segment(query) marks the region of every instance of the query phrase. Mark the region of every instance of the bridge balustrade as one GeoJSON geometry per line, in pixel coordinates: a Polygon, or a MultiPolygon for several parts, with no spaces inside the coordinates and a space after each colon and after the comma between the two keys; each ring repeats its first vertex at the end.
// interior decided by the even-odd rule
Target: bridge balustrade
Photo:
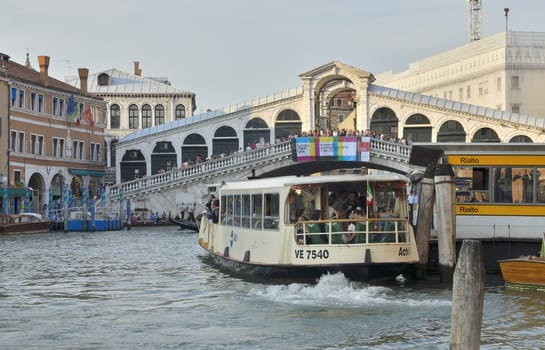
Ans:
{"type": "Polygon", "coordinates": [[[245,164],[256,161],[262,161],[275,156],[282,155],[291,155],[292,150],[291,142],[288,141],[244,152],[202,162],[183,168],[177,168],[166,172],[144,177],[126,182],[119,185],[110,186],[110,196],[118,197],[120,189],[123,189],[125,195],[132,192],[155,188],[165,185],[170,185],[178,182],[181,180],[186,180],[202,176],[208,176],[211,172],[245,164]]]}
{"type": "MultiPolygon", "coordinates": [[[[208,177],[213,174],[233,168],[239,168],[241,165],[248,166],[257,162],[266,162],[277,157],[287,157],[292,155],[292,140],[283,142],[215,159],[205,161],[182,168],[178,168],[165,172],[144,177],[116,185],[110,187],[110,198],[116,201],[119,197],[119,191],[122,189],[125,195],[129,197],[133,194],[137,194],[147,191],[156,190],[162,187],[177,185],[185,181],[195,181],[196,179],[208,177]]],[[[392,159],[399,162],[408,163],[411,149],[411,146],[404,145],[387,141],[371,138],[370,146],[371,150],[371,156],[379,158],[392,159]]]]}

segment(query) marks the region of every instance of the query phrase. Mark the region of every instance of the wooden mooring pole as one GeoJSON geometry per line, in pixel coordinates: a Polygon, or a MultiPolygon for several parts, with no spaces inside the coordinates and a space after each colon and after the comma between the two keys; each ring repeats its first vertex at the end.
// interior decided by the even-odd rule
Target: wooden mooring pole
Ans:
{"type": "Polygon", "coordinates": [[[427,279],[429,248],[430,235],[432,226],[433,218],[434,196],[435,198],[434,184],[435,166],[428,166],[421,181],[421,190],[419,195],[417,221],[415,232],[415,237],[419,256],[419,260],[414,269],[414,277],[417,279],[427,279]]]}
{"type": "Polygon", "coordinates": [[[440,273],[441,282],[451,285],[456,256],[456,223],[455,206],[455,180],[453,170],[451,164],[439,164],[436,168],[434,180],[435,183],[437,216],[438,236],[439,273],[440,273]]]}
{"type": "Polygon", "coordinates": [[[454,274],[452,304],[451,334],[450,343],[450,349],[459,350],[480,349],[480,338],[482,321],[484,298],[484,284],[485,272],[481,249],[481,242],[474,240],[464,240],[462,246],[454,274]]]}

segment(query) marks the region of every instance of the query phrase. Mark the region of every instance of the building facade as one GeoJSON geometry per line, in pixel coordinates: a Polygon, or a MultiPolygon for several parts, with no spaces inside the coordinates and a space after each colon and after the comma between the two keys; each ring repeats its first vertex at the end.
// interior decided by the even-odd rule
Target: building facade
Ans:
{"type": "Polygon", "coordinates": [[[410,64],[408,69],[395,74],[391,71],[376,75],[376,83],[380,85],[431,96],[526,115],[545,117],[545,101],[544,97],[545,85],[545,33],[509,31],[496,34],[410,64]]]}
{"type": "MultiPolygon", "coordinates": [[[[64,184],[69,185],[69,189],[75,198],[81,197],[84,187],[94,194],[101,186],[105,172],[105,151],[104,132],[106,116],[106,103],[103,99],[88,93],[86,82],[89,70],[82,68],[78,70],[80,78],[83,82],[81,90],[48,75],[50,59],[48,56],[38,56],[39,71],[33,69],[28,58],[25,65],[12,61],[8,55],[0,54],[3,73],[2,83],[9,85],[0,90],[2,134],[1,152],[7,159],[2,165],[6,172],[5,185],[11,188],[28,188],[32,193],[29,204],[34,212],[43,210],[44,205],[62,199],[64,184]],[[6,96],[8,100],[7,124],[4,117],[6,96]],[[4,130],[9,133],[9,137],[4,139],[4,130]]],[[[8,204],[12,213],[20,210],[16,201],[8,204]]]]}
{"type": "MultiPolygon", "coordinates": [[[[173,87],[166,77],[143,77],[139,62],[134,62],[134,73],[129,73],[116,68],[94,73],[89,76],[88,85],[89,91],[95,95],[103,98],[107,103],[107,108],[105,124],[106,156],[106,162],[111,176],[109,182],[114,182],[115,166],[117,161],[115,149],[119,140],[128,134],[138,130],[158,126],[166,123],[191,117],[196,107],[194,93],[173,87]]],[[[77,87],[81,87],[81,80],[75,77],[66,79],[68,83],[77,87]]]]}

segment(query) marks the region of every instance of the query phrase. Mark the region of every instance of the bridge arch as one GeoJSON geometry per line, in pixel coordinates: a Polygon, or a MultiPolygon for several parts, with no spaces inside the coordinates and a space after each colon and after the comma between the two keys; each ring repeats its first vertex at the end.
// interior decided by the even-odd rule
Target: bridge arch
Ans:
{"type": "Polygon", "coordinates": [[[533,141],[529,136],[523,135],[516,135],[509,140],[509,143],[533,143],[533,141]]]}
{"type": "Polygon", "coordinates": [[[398,136],[399,121],[394,111],[387,107],[381,107],[374,111],[371,118],[370,125],[370,129],[380,134],[398,136]]]}
{"type": "Polygon", "coordinates": [[[51,178],[50,189],[52,198],[51,199],[55,201],[60,200],[61,200],[63,191],[63,184],[65,183],[65,179],[63,175],[59,173],[57,173],[51,178]]]}
{"type": "Polygon", "coordinates": [[[182,147],[182,163],[192,163],[198,160],[205,160],[208,156],[208,148],[206,144],[205,138],[201,135],[196,133],[192,133],[185,137],[182,147]]]}
{"type": "Polygon", "coordinates": [[[238,136],[236,132],[232,127],[228,126],[221,126],[215,131],[214,136],[212,142],[212,155],[218,155],[224,153],[229,154],[239,149],[239,140],[238,136]]]}
{"type": "Polygon", "coordinates": [[[474,133],[471,141],[472,143],[477,142],[501,142],[501,141],[496,131],[491,128],[487,127],[482,127],[484,128],[480,128],[474,133]]]}
{"type": "Polygon", "coordinates": [[[440,127],[437,136],[437,142],[465,142],[466,137],[466,133],[461,123],[455,120],[448,120],[443,122],[440,127]]]}
{"type": "Polygon", "coordinates": [[[47,186],[43,177],[40,173],[37,172],[32,174],[30,178],[28,183],[28,187],[32,188],[32,192],[31,201],[30,205],[33,211],[39,213],[43,204],[48,202],[47,186]]]}
{"type": "MultiPolygon", "coordinates": [[[[342,86],[355,90],[355,97],[354,101],[356,105],[363,106],[367,105],[367,86],[375,81],[375,77],[369,72],[342,63],[338,61],[333,61],[298,76],[304,81],[304,88],[308,93],[310,111],[310,118],[307,119],[311,128],[325,128],[328,126],[322,124],[327,121],[327,117],[321,114],[325,109],[327,105],[324,98],[336,89],[342,86]]],[[[365,118],[357,118],[357,128],[363,128],[366,122],[365,118]]]]}
{"type": "Polygon", "coordinates": [[[299,115],[295,110],[291,109],[284,109],[277,115],[275,123],[275,139],[287,139],[289,135],[297,134],[301,136],[302,128],[302,123],[301,119],[299,115]]]}
{"type": "Polygon", "coordinates": [[[261,118],[257,117],[249,120],[246,124],[244,128],[243,135],[243,144],[246,145],[249,143],[261,140],[262,138],[266,144],[270,143],[271,131],[267,123],[261,118]]]}
{"type": "Polygon", "coordinates": [[[146,162],[145,158],[141,151],[136,149],[127,150],[123,156],[120,165],[121,173],[121,177],[124,181],[128,181],[136,179],[147,175],[147,171],[146,162]]]}
{"type": "Polygon", "coordinates": [[[151,157],[151,174],[155,174],[164,171],[169,171],[173,168],[177,168],[177,155],[174,147],[170,141],[158,141],[155,146],[152,152],[151,157]]]}
{"type": "Polygon", "coordinates": [[[408,117],[405,123],[403,130],[403,139],[413,142],[432,142],[432,126],[429,118],[424,115],[419,113],[415,113],[408,117]]]}

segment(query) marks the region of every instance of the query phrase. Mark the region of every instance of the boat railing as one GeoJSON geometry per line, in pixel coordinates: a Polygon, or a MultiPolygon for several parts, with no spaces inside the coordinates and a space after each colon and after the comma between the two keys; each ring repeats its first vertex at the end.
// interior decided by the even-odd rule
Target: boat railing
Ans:
{"type": "Polygon", "coordinates": [[[409,243],[411,239],[409,232],[409,223],[407,219],[393,218],[364,218],[360,219],[346,219],[316,220],[300,221],[295,224],[296,233],[295,237],[297,244],[307,245],[312,244],[370,244],[393,243],[409,243]]]}

